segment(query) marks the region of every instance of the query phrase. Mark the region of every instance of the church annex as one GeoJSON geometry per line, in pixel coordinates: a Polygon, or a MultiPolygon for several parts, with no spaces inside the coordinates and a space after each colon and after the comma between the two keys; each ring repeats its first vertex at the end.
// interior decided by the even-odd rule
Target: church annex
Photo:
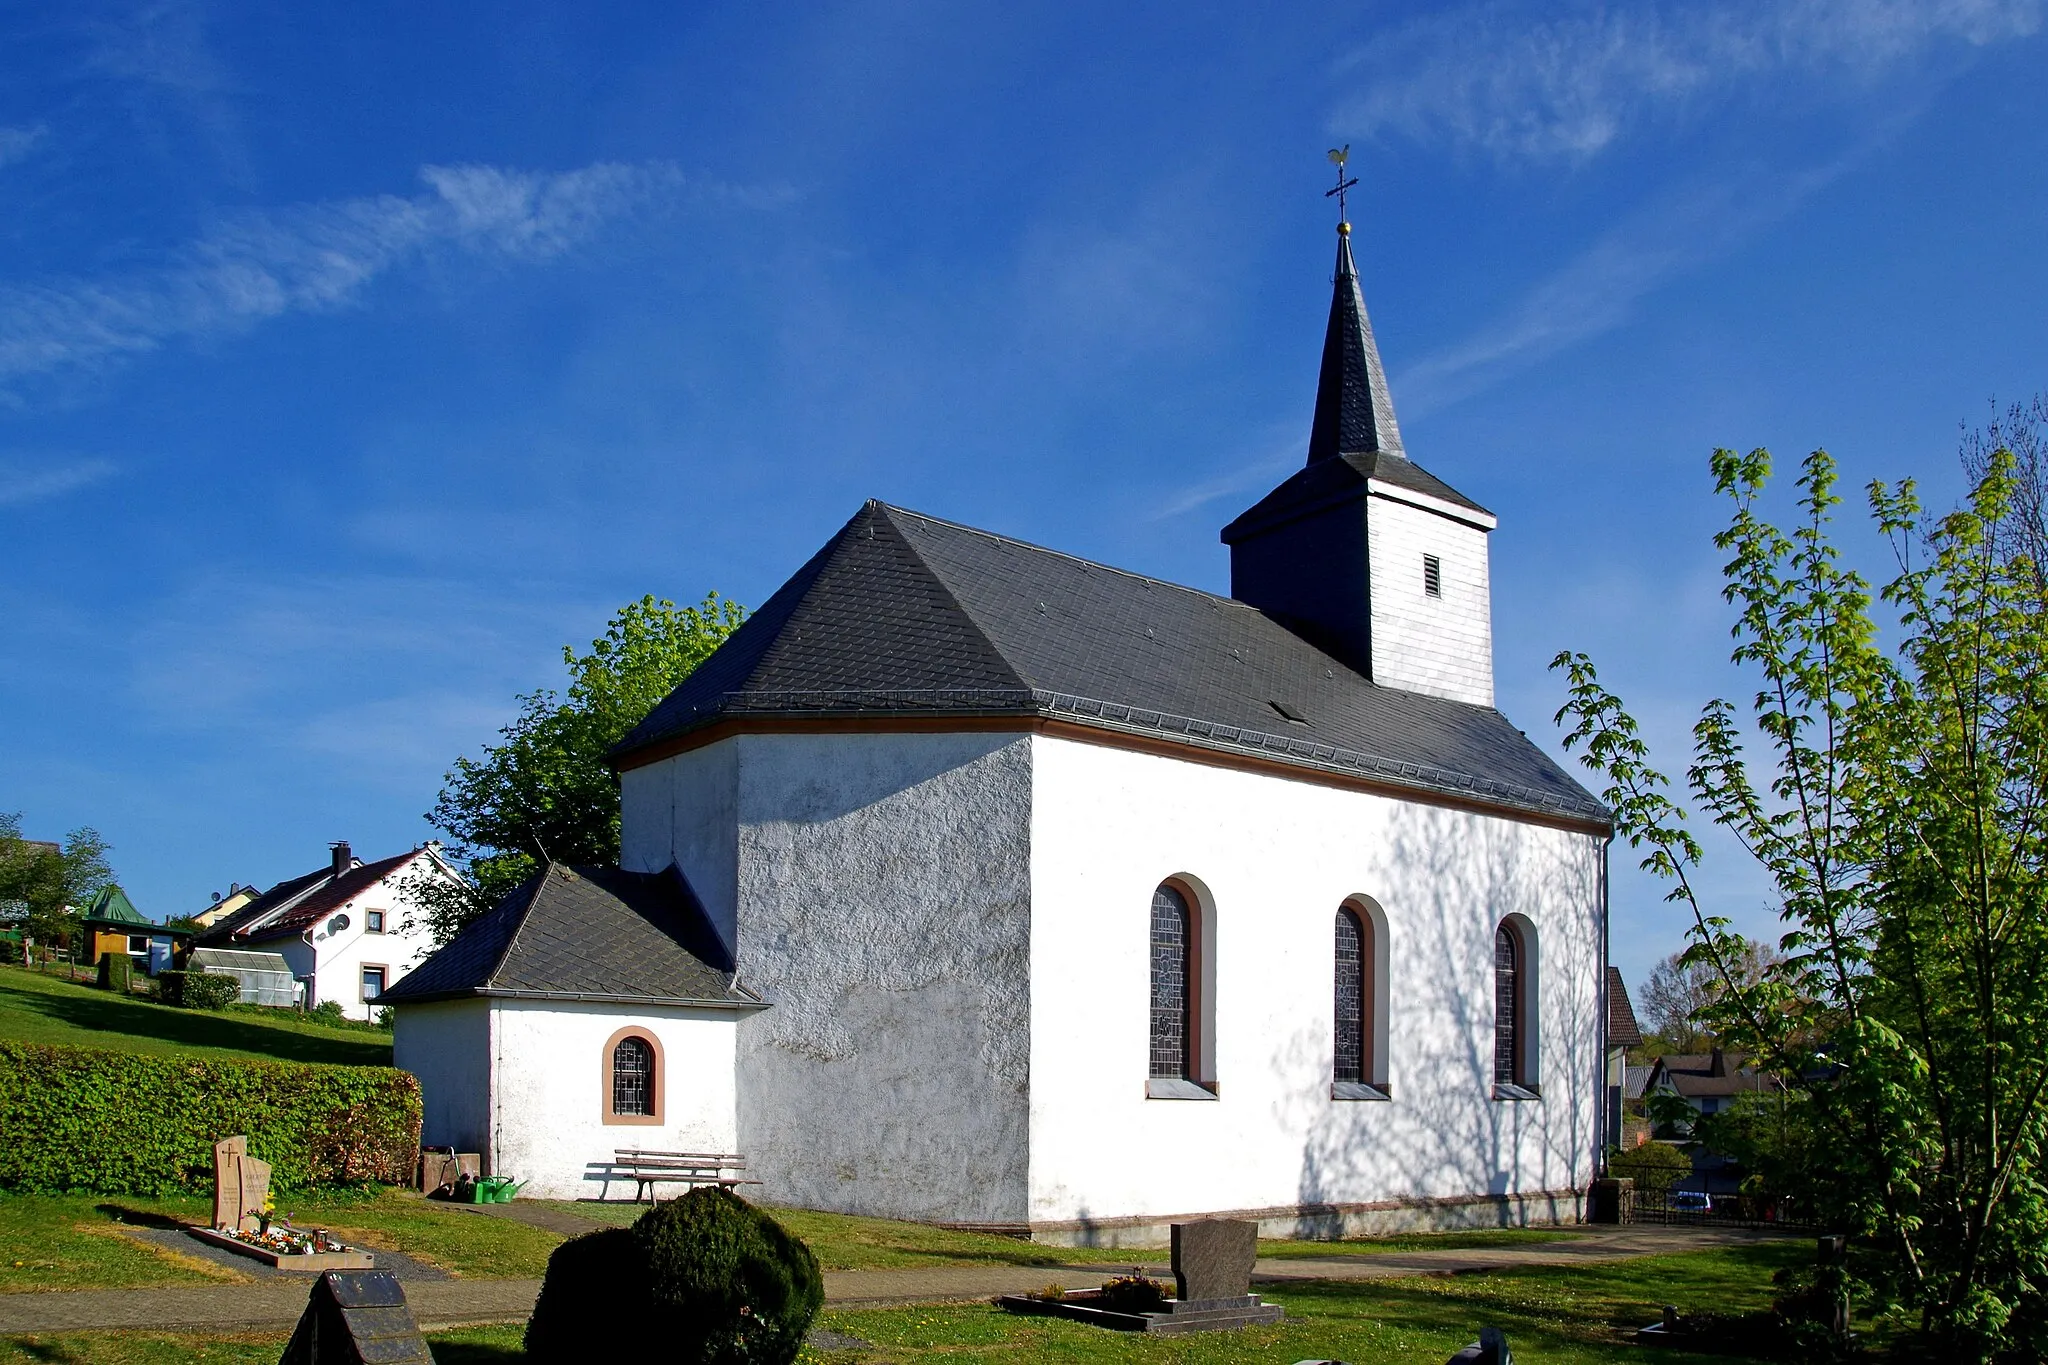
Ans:
{"type": "Polygon", "coordinates": [[[595,1197],[613,1147],[741,1150],[768,1203],[1015,1230],[1049,1240],[1156,1244],[1171,1219],[1223,1214],[1260,1219],[1271,1234],[1415,1223],[1542,1221],[1575,1216],[1603,1143],[1607,812],[1493,706],[1488,538],[1496,518],[1406,457],[1343,228],[1307,464],[1228,526],[1233,596],[1196,591],[871,501],[616,749],[623,794],[622,872],[552,869],[398,986],[398,1060],[426,1082],[427,1143],[463,1145],[540,1195],[595,1197]],[[507,976],[527,926],[561,948],[507,976]],[[569,907],[581,904],[603,933],[578,934],[569,907]],[[620,1091],[619,1066],[663,1073],[620,1091]],[[521,1129],[553,1123],[574,1136],[542,1142],[521,1129]]]}

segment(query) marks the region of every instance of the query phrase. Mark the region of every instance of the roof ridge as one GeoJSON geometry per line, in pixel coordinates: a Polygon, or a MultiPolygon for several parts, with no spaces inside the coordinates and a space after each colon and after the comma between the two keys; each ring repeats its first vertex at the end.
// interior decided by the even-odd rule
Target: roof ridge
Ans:
{"type": "MultiPolygon", "coordinates": [[[[512,952],[531,917],[556,863],[550,858],[542,866],[538,874],[527,883],[533,888],[513,927],[496,959],[482,975],[482,985],[488,988],[509,960],[512,952]]],[[[519,888],[515,888],[496,909],[503,909],[519,892],[519,888]]]]}
{"type": "Polygon", "coordinates": [[[877,500],[870,500],[874,505],[887,511],[913,517],[955,530],[1062,559],[1124,578],[1172,589],[1211,600],[1219,605],[1234,607],[1249,611],[1257,610],[1235,598],[1093,560],[1051,547],[877,500]]]}
{"type": "MultiPolygon", "coordinates": [[[[1019,688],[1030,689],[1034,687],[1017,664],[996,642],[986,625],[974,614],[942,572],[918,549],[887,514],[904,511],[878,502],[877,506],[913,558],[938,586],[994,658],[998,660],[1019,688]]],[[[919,516],[913,511],[903,515],[919,516]]]]}

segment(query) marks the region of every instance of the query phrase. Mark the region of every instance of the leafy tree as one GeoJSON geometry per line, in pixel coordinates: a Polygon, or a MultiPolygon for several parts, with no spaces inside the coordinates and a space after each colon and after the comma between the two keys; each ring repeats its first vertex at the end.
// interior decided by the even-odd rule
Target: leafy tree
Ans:
{"type": "Polygon", "coordinates": [[[546,689],[519,697],[520,712],[480,758],[458,757],[428,819],[450,837],[450,853],[466,867],[473,884],[460,887],[424,874],[409,880],[409,889],[436,941],[444,942],[551,859],[571,863],[615,864],[619,853],[619,789],[608,751],[744,621],[745,609],[713,592],[696,608],[646,596],[619,609],[586,655],[562,648],[569,679],[565,695],[546,689]]]}
{"type": "Polygon", "coordinates": [[[0,813],[0,904],[21,907],[14,912],[25,919],[29,936],[41,944],[68,944],[76,923],[76,912],[114,879],[106,856],[111,848],[96,830],[86,826],[70,831],[60,848],[22,838],[19,813],[0,813]]]}
{"type": "MultiPolygon", "coordinates": [[[[1723,989],[1718,970],[1681,952],[1672,954],[1653,968],[1638,992],[1639,1015],[1648,1026],[1644,1051],[1651,1055],[1696,1053],[1715,1045],[1718,1038],[1708,1023],[1723,989]]],[[[1745,943],[1737,959],[1730,964],[1735,978],[1746,985],[1761,982],[1780,956],[1766,944],[1745,943]]]]}
{"type": "Polygon", "coordinates": [[[2039,1159],[2048,1128],[2048,916],[2048,607],[2012,452],[1994,448],[1962,509],[1930,515],[1912,483],[1869,485],[1870,514],[1892,549],[1895,568],[1878,593],[1844,563],[1831,535],[1837,468],[1823,451],[1803,462],[1797,523],[1780,530],[1758,508],[1771,469],[1767,452],[1716,452],[1712,471],[1734,514],[1715,544],[1728,553],[1723,594],[1736,610],[1734,660],[1757,680],[1747,708],[1712,700],[1696,722],[1687,785],[1699,807],[1767,870],[1779,900],[1785,958],[1753,982],[1739,975],[1748,946],[1693,881],[1702,851],[1623,703],[1601,685],[1590,658],[1565,652],[1553,664],[1570,678],[1566,744],[1602,775],[1620,830],[1691,918],[1686,959],[1721,982],[1706,1017],[1718,1035],[1795,1081],[1779,1127],[1800,1137],[1779,1173],[1820,1215],[1857,1237],[1864,1292],[1915,1311],[1928,1343],[1959,1360],[2040,1357],[2048,1348],[2048,1196],[2039,1159]]]}

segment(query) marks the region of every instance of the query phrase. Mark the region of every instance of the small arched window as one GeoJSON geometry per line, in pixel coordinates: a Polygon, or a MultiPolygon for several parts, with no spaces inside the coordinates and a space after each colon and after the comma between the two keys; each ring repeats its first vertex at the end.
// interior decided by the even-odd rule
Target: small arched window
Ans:
{"type": "Polygon", "coordinates": [[[658,1041],[647,1030],[621,1029],[607,1041],[604,1056],[604,1122],[612,1124],[659,1124],[663,1112],[662,1055],[658,1041]]]}
{"type": "Polygon", "coordinates": [[[1162,884],[1155,892],[1151,906],[1150,956],[1150,1076],[1190,1079],[1190,983],[1192,914],[1184,894],[1170,884],[1162,884]]]}
{"type": "Polygon", "coordinates": [[[1533,1099],[1537,1094],[1534,1007],[1535,997],[1535,968],[1533,936],[1515,916],[1499,923],[1494,938],[1494,1052],[1493,1067],[1496,1098],[1533,1099]]]}
{"type": "Polygon", "coordinates": [[[1386,1011],[1383,996],[1386,989],[1385,932],[1378,907],[1363,898],[1354,898],[1338,908],[1334,923],[1333,1098],[1343,1100],[1382,1100],[1390,1098],[1386,1064],[1386,1011]]]}
{"type": "Polygon", "coordinates": [[[1214,1099],[1214,1081],[1204,1074],[1209,1058],[1205,1034],[1208,1018],[1205,990],[1207,925],[1192,894],[1172,881],[1156,888],[1150,911],[1150,1030],[1148,1096],[1152,1098],[1214,1099]]]}
{"type": "Polygon", "coordinates": [[[1339,1083],[1366,1081],[1365,932],[1355,912],[1347,906],[1338,909],[1335,924],[1334,1046],[1335,1058],[1334,1077],[1339,1083]]]}

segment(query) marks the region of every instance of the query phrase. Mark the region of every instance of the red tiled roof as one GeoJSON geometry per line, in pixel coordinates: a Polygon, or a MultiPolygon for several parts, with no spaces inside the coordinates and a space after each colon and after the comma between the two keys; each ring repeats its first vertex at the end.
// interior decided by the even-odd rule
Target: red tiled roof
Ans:
{"type": "Polygon", "coordinates": [[[253,942],[299,933],[396,872],[425,852],[416,848],[405,853],[352,868],[337,879],[329,867],[277,884],[249,905],[213,927],[198,940],[201,946],[217,946],[235,942],[253,942]],[[277,908],[306,893],[284,913],[264,922],[277,908]]]}
{"type": "Polygon", "coordinates": [[[1644,1041],[1622,976],[1617,968],[1610,966],[1606,968],[1608,991],[1608,1047],[1640,1047],[1644,1041]]]}

